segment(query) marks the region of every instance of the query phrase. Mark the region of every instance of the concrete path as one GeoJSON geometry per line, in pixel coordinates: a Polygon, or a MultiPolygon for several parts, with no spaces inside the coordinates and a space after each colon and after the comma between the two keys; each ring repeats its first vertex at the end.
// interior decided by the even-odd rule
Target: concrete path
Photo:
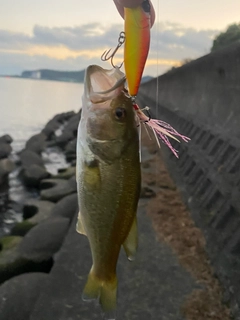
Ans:
{"type": "MultiPolygon", "coordinates": [[[[138,217],[139,227],[139,248],[137,257],[134,262],[129,262],[126,258],[124,252],[121,252],[118,267],[118,275],[119,283],[118,300],[117,319],[126,320],[144,320],[148,319],[169,320],[184,320],[181,314],[181,305],[187,297],[197,285],[192,278],[179,264],[177,258],[166,244],[159,242],[153,229],[151,220],[146,214],[146,205],[149,199],[142,199],[139,203],[138,217]]],[[[82,301],[81,296],[88,272],[91,266],[91,257],[87,237],[75,233],[75,228],[76,218],[74,220],[63,245],[61,249],[56,256],[56,260],[49,277],[49,281],[45,289],[40,296],[30,319],[31,320],[86,320],[101,319],[101,309],[93,303],[87,303],[82,301]]]]}

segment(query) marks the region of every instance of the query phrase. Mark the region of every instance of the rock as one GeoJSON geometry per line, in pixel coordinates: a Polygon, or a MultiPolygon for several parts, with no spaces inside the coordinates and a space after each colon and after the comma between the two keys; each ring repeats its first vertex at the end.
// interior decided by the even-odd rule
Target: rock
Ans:
{"type": "Polygon", "coordinates": [[[78,136],[77,135],[77,132],[80,119],[81,115],[81,111],[79,112],[70,118],[63,131],[68,131],[72,132],[74,137],[78,136]]]}
{"type": "Polygon", "coordinates": [[[36,224],[37,223],[33,223],[27,220],[23,221],[15,224],[16,225],[12,228],[11,233],[12,236],[20,236],[22,237],[26,235],[36,224]]]}
{"type": "Polygon", "coordinates": [[[76,153],[76,146],[77,140],[76,138],[70,141],[69,142],[66,146],[65,148],[65,152],[72,152],[76,153]]]}
{"type": "Polygon", "coordinates": [[[39,273],[30,273],[15,277],[5,282],[0,288],[0,312],[2,320],[28,320],[31,314],[38,297],[41,291],[44,287],[47,282],[49,276],[47,274],[39,273]]]}
{"type": "Polygon", "coordinates": [[[49,218],[52,211],[55,206],[56,205],[49,201],[43,201],[34,199],[30,199],[24,204],[23,211],[23,218],[28,222],[33,224],[37,224],[49,218]]]}
{"type": "Polygon", "coordinates": [[[42,131],[47,137],[48,140],[52,138],[54,136],[55,132],[60,126],[62,124],[67,120],[72,117],[72,116],[76,114],[73,112],[68,112],[60,114],[54,116],[54,118],[49,121],[46,125],[45,127],[42,131]]]}
{"type": "Polygon", "coordinates": [[[7,158],[11,152],[12,150],[12,146],[11,148],[10,144],[0,142],[0,159],[7,158]]]}
{"type": "Polygon", "coordinates": [[[0,143],[4,143],[11,144],[13,141],[12,137],[10,135],[6,134],[7,135],[2,135],[4,136],[0,137],[0,143]]]}
{"type": "Polygon", "coordinates": [[[71,165],[76,167],[77,163],[76,164],[76,159],[72,160],[71,161],[71,165]]]}
{"type": "Polygon", "coordinates": [[[20,160],[24,168],[28,168],[29,166],[34,164],[39,166],[44,167],[43,161],[41,157],[36,153],[30,150],[25,149],[21,152],[20,156],[20,160]]]}
{"type": "Polygon", "coordinates": [[[49,219],[41,223],[30,230],[23,239],[18,248],[18,251],[21,257],[31,261],[36,262],[46,261],[52,258],[55,253],[59,250],[66,235],[69,225],[69,219],[60,217],[49,219]]]}
{"type": "Polygon", "coordinates": [[[64,148],[70,140],[71,141],[74,137],[73,132],[70,130],[64,130],[64,131],[60,136],[56,137],[56,145],[60,147],[60,148],[64,148]]]}
{"type": "Polygon", "coordinates": [[[45,168],[36,164],[33,164],[28,167],[22,170],[21,175],[22,178],[24,183],[27,187],[38,187],[40,183],[41,180],[46,179],[50,177],[50,175],[46,170],[45,168]]]}
{"type": "Polygon", "coordinates": [[[25,259],[26,258],[21,257],[20,253],[18,252],[18,248],[22,241],[22,237],[11,236],[7,236],[0,239],[0,242],[2,246],[2,250],[0,252],[0,284],[7,280],[15,276],[23,273],[34,272],[49,272],[53,264],[53,258],[43,261],[37,262],[25,259]]]}
{"type": "Polygon", "coordinates": [[[78,211],[78,204],[77,193],[75,193],[65,197],[59,201],[57,203],[53,208],[51,214],[52,217],[59,217],[59,216],[68,218],[71,220],[78,211]]]}
{"type": "Polygon", "coordinates": [[[55,119],[51,119],[53,120],[50,120],[42,131],[42,133],[46,135],[47,139],[50,140],[54,135],[55,131],[59,128],[60,124],[61,123],[58,123],[55,119]]]}
{"type": "Polygon", "coordinates": [[[75,190],[75,192],[77,192],[77,188],[76,177],[75,175],[71,177],[68,181],[68,182],[71,187],[71,188],[75,190]]]}
{"type": "Polygon", "coordinates": [[[43,189],[40,194],[42,200],[46,200],[54,202],[56,202],[68,195],[76,192],[76,182],[74,185],[74,182],[71,177],[71,179],[67,180],[61,179],[50,179],[42,180],[40,184],[40,188],[43,189]]]}
{"type": "Polygon", "coordinates": [[[13,236],[7,236],[0,238],[0,250],[1,250],[0,252],[4,251],[2,250],[7,250],[11,249],[15,247],[21,242],[22,238],[23,237],[13,236]]]}
{"type": "Polygon", "coordinates": [[[8,175],[15,167],[14,163],[11,160],[7,159],[3,159],[1,160],[0,161],[0,185],[4,183],[5,182],[6,182],[8,175]]]}
{"type": "MultiPolygon", "coordinates": [[[[70,118],[70,119],[66,125],[63,129],[62,133],[60,136],[56,137],[56,145],[57,145],[62,148],[65,148],[67,144],[68,145],[70,141],[77,137],[78,123],[79,125],[80,117],[80,112],[70,118]]],[[[76,151],[76,150],[77,149],[73,150],[76,151]]]]}
{"type": "Polygon", "coordinates": [[[74,140],[69,141],[65,148],[65,153],[64,151],[66,158],[66,160],[70,162],[71,161],[76,159],[76,145],[77,139],[72,139],[74,140]]]}
{"type": "Polygon", "coordinates": [[[63,123],[68,120],[75,115],[75,112],[73,111],[68,111],[70,112],[66,112],[59,114],[55,115],[53,119],[54,120],[62,124],[63,123]]]}
{"type": "Polygon", "coordinates": [[[67,162],[71,163],[73,165],[75,162],[76,164],[76,152],[68,152],[66,153],[65,154],[65,155],[67,162]]]}
{"type": "Polygon", "coordinates": [[[67,168],[59,169],[58,172],[59,173],[51,178],[58,179],[68,179],[72,177],[73,175],[75,178],[76,172],[76,167],[69,167],[67,168]]]}
{"type": "Polygon", "coordinates": [[[30,150],[38,154],[42,154],[40,153],[45,149],[46,145],[46,138],[47,138],[45,134],[44,133],[40,133],[31,137],[26,143],[26,149],[30,150]]]}

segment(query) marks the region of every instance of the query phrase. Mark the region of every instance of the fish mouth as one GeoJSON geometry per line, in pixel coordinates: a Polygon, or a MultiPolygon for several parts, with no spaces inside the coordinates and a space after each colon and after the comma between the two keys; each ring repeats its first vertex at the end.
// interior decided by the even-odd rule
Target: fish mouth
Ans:
{"type": "Polygon", "coordinates": [[[85,84],[84,88],[85,94],[89,100],[94,103],[100,103],[105,101],[110,100],[118,96],[120,92],[124,89],[124,85],[126,80],[124,73],[120,71],[118,67],[108,70],[101,67],[97,65],[91,65],[86,69],[85,76],[85,84]]]}

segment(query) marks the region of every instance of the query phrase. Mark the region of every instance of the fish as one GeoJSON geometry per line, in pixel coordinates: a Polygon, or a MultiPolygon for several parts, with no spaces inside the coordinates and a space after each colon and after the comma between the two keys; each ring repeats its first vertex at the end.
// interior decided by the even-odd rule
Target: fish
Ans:
{"type": "Polygon", "coordinates": [[[151,16],[151,8],[150,4],[148,0],[144,0],[141,5],[133,8],[124,8],[124,30],[125,34],[124,53],[124,64],[128,87],[130,95],[134,97],[137,95],[143,72],[148,55],[150,43],[151,16]]]}
{"type": "Polygon", "coordinates": [[[83,293],[83,300],[98,300],[105,315],[105,319],[114,319],[116,315],[117,299],[117,287],[118,283],[116,269],[120,249],[123,247],[129,260],[133,260],[137,250],[137,220],[136,216],[141,184],[141,175],[139,155],[139,140],[137,115],[133,107],[131,99],[125,87],[125,76],[117,67],[109,70],[103,68],[97,65],[91,65],[85,70],[84,91],[82,102],[82,110],[81,119],[78,127],[77,148],[77,171],[76,176],[79,207],[78,219],[76,229],[81,234],[86,235],[89,241],[92,257],[92,264],[83,293]]]}

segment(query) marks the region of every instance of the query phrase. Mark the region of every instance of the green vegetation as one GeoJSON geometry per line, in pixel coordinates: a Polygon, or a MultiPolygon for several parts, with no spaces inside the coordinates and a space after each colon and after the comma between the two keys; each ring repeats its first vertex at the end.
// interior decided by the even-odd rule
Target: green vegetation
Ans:
{"type": "Polygon", "coordinates": [[[213,42],[213,47],[212,45],[211,52],[212,52],[217,50],[228,46],[238,41],[240,41],[240,23],[238,24],[235,23],[235,24],[230,25],[225,32],[223,32],[216,36],[213,42]]]}
{"type": "Polygon", "coordinates": [[[30,222],[26,220],[21,222],[20,222],[16,224],[13,228],[11,232],[12,235],[17,236],[23,236],[32,228],[37,224],[35,224],[30,222]]]}
{"type": "Polygon", "coordinates": [[[0,240],[1,251],[3,250],[7,250],[11,249],[15,247],[21,242],[22,238],[23,237],[17,236],[4,236],[6,237],[2,237],[0,240]]]}

